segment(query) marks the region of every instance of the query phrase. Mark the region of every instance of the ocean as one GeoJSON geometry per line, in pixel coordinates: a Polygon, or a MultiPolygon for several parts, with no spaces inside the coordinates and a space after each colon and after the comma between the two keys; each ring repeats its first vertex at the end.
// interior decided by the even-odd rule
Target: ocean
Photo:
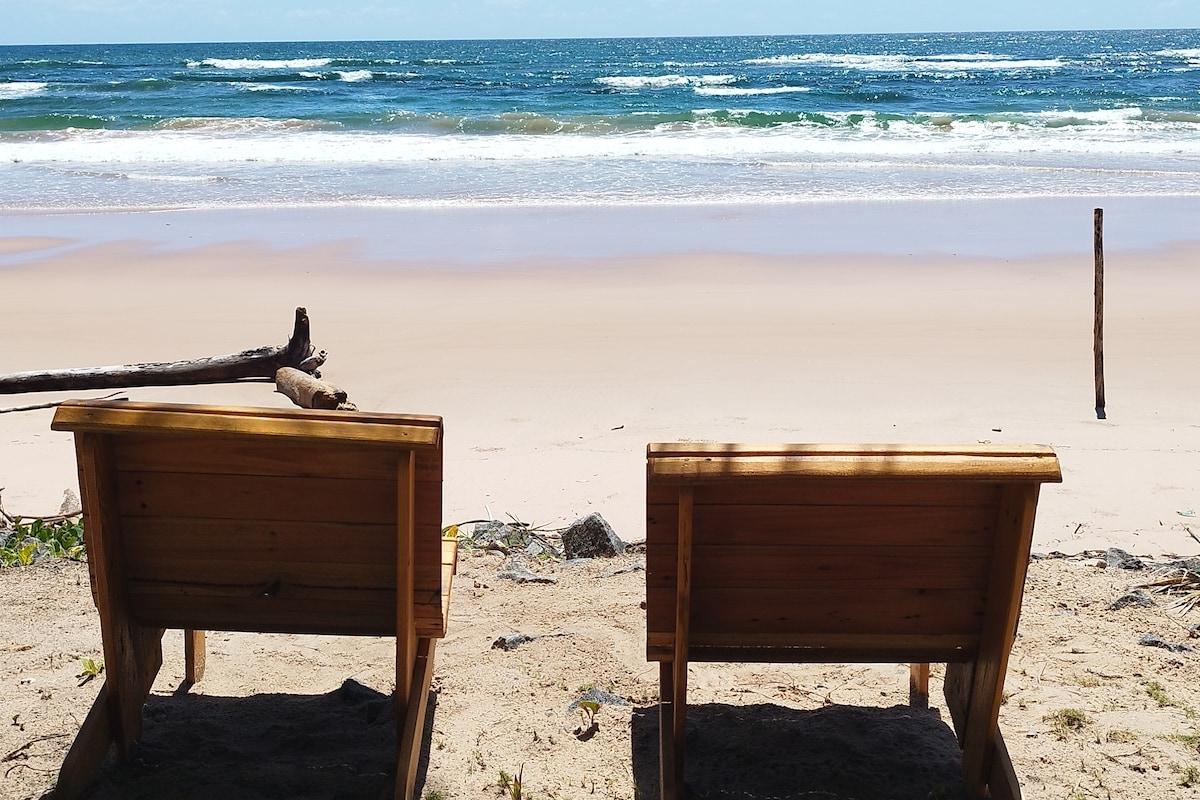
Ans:
{"type": "Polygon", "coordinates": [[[1160,30],[701,38],[38,46],[0,46],[0,212],[334,207],[437,208],[820,204],[856,200],[970,200],[1107,196],[1131,198],[1200,197],[1200,30],[1160,30]]]}

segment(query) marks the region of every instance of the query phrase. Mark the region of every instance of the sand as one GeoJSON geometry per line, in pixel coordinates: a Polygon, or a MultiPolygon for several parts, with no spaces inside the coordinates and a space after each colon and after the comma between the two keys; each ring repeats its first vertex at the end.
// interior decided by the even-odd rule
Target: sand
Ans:
{"type": "MultiPolygon", "coordinates": [[[[337,239],[287,248],[264,237],[174,246],[117,237],[68,245],[35,234],[0,245],[0,293],[3,372],[196,358],[286,341],[296,305],[309,309],[315,345],[330,352],[324,373],[365,410],[441,414],[446,423],[445,522],[510,516],[553,529],[597,511],[629,542],[642,539],[644,447],[652,441],[1032,442],[1053,445],[1062,460],[1064,483],[1043,491],[1033,549],[1074,554],[1116,546],[1148,556],[1194,553],[1200,468],[1199,245],[1108,253],[1106,336],[1107,420],[1093,413],[1092,259],[1075,254],[989,258],[938,253],[874,255],[695,252],[531,257],[487,263],[382,258],[362,241],[337,239]]],[[[515,587],[498,582],[490,556],[466,556],[456,585],[449,636],[440,650],[425,789],[450,797],[498,796],[497,775],[525,764],[528,797],[646,797],[653,780],[655,668],[644,662],[640,572],[606,578],[608,563],[563,574],[556,588],[515,587]],[[604,709],[599,735],[581,743],[565,706],[589,683],[611,689],[634,704],[604,709]],[[506,653],[488,649],[495,636],[515,632],[574,632],[506,653]]],[[[1001,720],[1029,797],[1191,797],[1178,783],[1197,753],[1156,735],[1195,732],[1197,656],[1136,646],[1142,632],[1186,639],[1186,624],[1166,611],[1108,612],[1109,596],[1137,578],[1096,569],[1094,558],[1035,562],[1008,689],[1026,705],[1007,705],[1001,720]],[[1059,742],[1042,715],[1073,705],[1101,721],[1059,742]],[[1144,687],[1158,680],[1177,704],[1158,707],[1144,687]]],[[[891,779],[804,795],[771,770],[721,766],[722,741],[701,743],[697,789],[723,796],[953,797],[953,742],[946,727],[903,709],[904,667],[881,667],[702,667],[694,684],[698,719],[744,727],[749,748],[774,765],[771,749],[811,726],[892,731],[949,764],[907,795],[891,779]],[[870,702],[883,709],[861,719],[847,706],[870,702]],[[767,719],[788,736],[754,738],[767,719]]],[[[45,735],[6,766],[4,797],[36,796],[46,788],[95,689],[74,687],[78,656],[100,651],[84,569],[60,565],[0,575],[5,606],[27,605],[0,627],[5,715],[19,714],[0,740],[1,756],[45,735]]],[[[151,722],[199,713],[190,741],[200,768],[237,755],[207,749],[235,697],[269,691],[264,717],[342,710],[353,729],[389,690],[387,642],[222,635],[193,699],[173,697],[182,666],[170,653],[150,708],[151,722]]],[[[50,432],[47,410],[0,415],[0,486],[9,512],[51,514],[75,479],[71,436],[50,432]]],[[[323,769],[284,762],[222,793],[231,797],[331,796],[315,771],[340,771],[349,797],[377,797],[388,744],[369,765],[338,755],[323,769]]],[[[127,390],[130,399],[287,406],[269,383],[127,390]]],[[[851,771],[894,775],[913,759],[884,743],[865,749],[886,758],[851,771]]],[[[170,796],[140,771],[111,796],[170,796]]],[[[64,394],[14,396],[8,406],[54,401],[64,394]]],[[[255,765],[275,764],[281,753],[268,748],[249,757],[255,765]]],[[[302,757],[331,746],[296,736],[302,757]]],[[[196,786],[178,796],[213,796],[196,786]]]]}

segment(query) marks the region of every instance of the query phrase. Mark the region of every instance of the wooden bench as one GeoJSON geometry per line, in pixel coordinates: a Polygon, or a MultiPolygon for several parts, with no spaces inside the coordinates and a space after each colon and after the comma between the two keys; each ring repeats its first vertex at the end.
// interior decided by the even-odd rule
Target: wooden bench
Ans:
{"type": "Polygon", "coordinates": [[[94,779],[112,745],[121,759],[133,752],[142,730],[142,710],[162,661],[161,639],[165,628],[185,629],[186,681],[195,682],[204,674],[204,630],[396,636],[397,797],[412,798],[436,639],[444,636],[457,543],[441,538],[442,482],[442,423],[440,417],[113,402],[67,402],[57,410],[52,428],[75,433],[91,587],[101,621],[106,680],[60,770],[57,797],[78,797],[94,779]]]}
{"type": "Polygon", "coordinates": [[[965,785],[971,798],[1020,798],[1020,789],[997,725],[1008,656],[1017,626],[1040,483],[1062,481],[1057,458],[1050,448],[1034,446],[983,446],[650,444],[647,456],[647,660],[660,662],[660,761],[662,798],[679,798],[683,786],[688,662],[909,662],[914,695],[928,694],[928,662],[946,662],[945,696],[962,751],[965,785]]]}

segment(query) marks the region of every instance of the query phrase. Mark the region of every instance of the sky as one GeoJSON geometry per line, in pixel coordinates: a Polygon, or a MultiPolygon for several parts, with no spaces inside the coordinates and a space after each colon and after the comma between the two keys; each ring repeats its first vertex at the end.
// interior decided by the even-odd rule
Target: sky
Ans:
{"type": "Polygon", "coordinates": [[[1200,28],[1200,0],[1006,0],[997,3],[974,0],[627,0],[409,0],[382,2],[347,0],[27,0],[0,0],[0,44],[365,40],[728,35],[1086,29],[1101,28],[1200,28]]]}

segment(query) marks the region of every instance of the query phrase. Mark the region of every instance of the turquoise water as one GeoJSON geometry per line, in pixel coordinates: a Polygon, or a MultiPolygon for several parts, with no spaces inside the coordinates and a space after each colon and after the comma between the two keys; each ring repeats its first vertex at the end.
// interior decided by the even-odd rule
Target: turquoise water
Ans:
{"type": "Polygon", "coordinates": [[[0,47],[0,211],[337,206],[428,207],[830,203],[844,200],[1200,196],[1200,30],[1158,31],[518,41],[381,42],[0,47]]]}

